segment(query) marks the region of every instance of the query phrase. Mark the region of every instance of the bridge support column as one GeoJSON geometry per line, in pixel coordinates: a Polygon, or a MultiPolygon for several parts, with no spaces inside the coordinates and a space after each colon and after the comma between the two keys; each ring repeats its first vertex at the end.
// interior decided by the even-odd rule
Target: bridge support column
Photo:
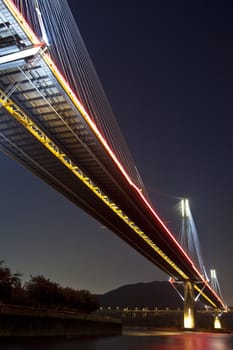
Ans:
{"type": "Polygon", "coordinates": [[[221,329],[222,328],[220,318],[218,315],[215,315],[214,320],[214,329],[221,329]]]}
{"type": "Polygon", "coordinates": [[[214,318],[214,329],[222,329],[221,321],[220,318],[222,314],[222,312],[217,312],[213,314],[214,318]]]}
{"type": "Polygon", "coordinates": [[[195,326],[194,305],[195,303],[194,297],[194,293],[193,284],[191,281],[185,281],[184,284],[184,328],[187,329],[193,329],[195,326]]]}

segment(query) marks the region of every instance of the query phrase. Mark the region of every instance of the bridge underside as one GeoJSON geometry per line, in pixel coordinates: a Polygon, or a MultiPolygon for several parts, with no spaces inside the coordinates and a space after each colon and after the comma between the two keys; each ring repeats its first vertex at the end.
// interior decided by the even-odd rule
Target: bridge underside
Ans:
{"type": "MultiPolygon", "coordinates": [[[[142,200],[140,194],[131,186],[116,164],[109,155],[97,136],[60,82],[53,70],[49,67],[44,58],[44,52],[35,56],[4,63],[0,65],[0,88],[2,92],[1,102],[3,106],[0,110],[0,146],[3,151],[18,161],[30,170],[118,235],[166,273],[176,279],[182,279],[179,269],[191,281],[198,281],[200,276],[186,255],[179,249],[175,240],[171,239],[163,225],[152,213],[142,200]],[[135,233],[135,229],[126,222],[99,196],[79,178],[57,157],[24,126],[14,115],[14,110],[22,110],[30,119],[66,156],[73,164],[77,165],[88,178],[94,180],[94,184],[138,227],[145,233],[147,239],[135,233]],[[153,248],[154,244],[164,254],[160,254],[153,248]],[[173,266],[179,266],[178,270],[173,266]],[[148,244],[149,239],[152,244],[148,244]]],[[[7,55],[13,52],[18,52],[33,45],[4,4],[2,0],[0,0],[0,11],[2,15],[0,19],[0,56],[7,55]]],[[[206,288],[205,296],[217,306],[222,306],[218,298],[213,295],[211,289],[206,288]]]]}

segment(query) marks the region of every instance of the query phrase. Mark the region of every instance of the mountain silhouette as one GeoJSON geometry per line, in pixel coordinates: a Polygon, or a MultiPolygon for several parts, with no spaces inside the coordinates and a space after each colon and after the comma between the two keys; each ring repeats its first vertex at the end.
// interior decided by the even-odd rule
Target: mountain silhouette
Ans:
{"type": "Polygon", "coordinates": [[[96,295],[102,307],[110,307],[131,308],[146,308],[153,309],[157,307],[159,309],[163,309],[167,308],[172,309],[183,308],[183,302],[180,297],[168,281],[154,281],[152,282],[144,283],[140,283],[125,285],[101,295],[96,295]]]}

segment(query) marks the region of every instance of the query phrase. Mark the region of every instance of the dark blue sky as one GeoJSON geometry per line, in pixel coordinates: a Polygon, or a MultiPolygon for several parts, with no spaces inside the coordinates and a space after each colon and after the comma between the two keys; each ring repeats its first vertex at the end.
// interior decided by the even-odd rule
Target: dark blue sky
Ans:
{"type": "MultiPolygon", "coordinates": [[[[216,268],[226,302],[233,305],[232,255],[233,237],[231,224],[233,203],[233,163],[232,159],[233,143],[232,133],[233,47],[232,5],[227,1],[133,1],[113,0],[109,1],[69,0],[79,28],[129,147],[156,209],[171,227],[176,227],[179,217],[174,220],[176,200],[162,195],[162,193],[177,197],[186,196],[190,198],[192,211],[198,228],[206,268],[216,268]]],[[[61,283],[80,288],[87,288],[94,292],[103,292],[127,283],[167,278],[161,272],[118,238],[64,198],[12,160],[0,153],[1,169],[1,200],[0,204],[2,240],[0,254],[14,270],[24,271],[26,279],[31,274],[41,273],[61,283]]]]}

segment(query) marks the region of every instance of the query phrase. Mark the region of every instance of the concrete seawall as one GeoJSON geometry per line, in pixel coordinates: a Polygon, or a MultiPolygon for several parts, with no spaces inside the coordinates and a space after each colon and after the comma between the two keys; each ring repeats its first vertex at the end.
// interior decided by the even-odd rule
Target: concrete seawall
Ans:
{"type": "Polygon", "coordinates": [[[122,333],[122,325],[120,321],[114,318],[73,312],[68,312],[54,310],[38,309],[6,305],[0,305],[0,337],[4,338],[11,337],[70,337],[93,336],[118,335],[122,333]]]}

